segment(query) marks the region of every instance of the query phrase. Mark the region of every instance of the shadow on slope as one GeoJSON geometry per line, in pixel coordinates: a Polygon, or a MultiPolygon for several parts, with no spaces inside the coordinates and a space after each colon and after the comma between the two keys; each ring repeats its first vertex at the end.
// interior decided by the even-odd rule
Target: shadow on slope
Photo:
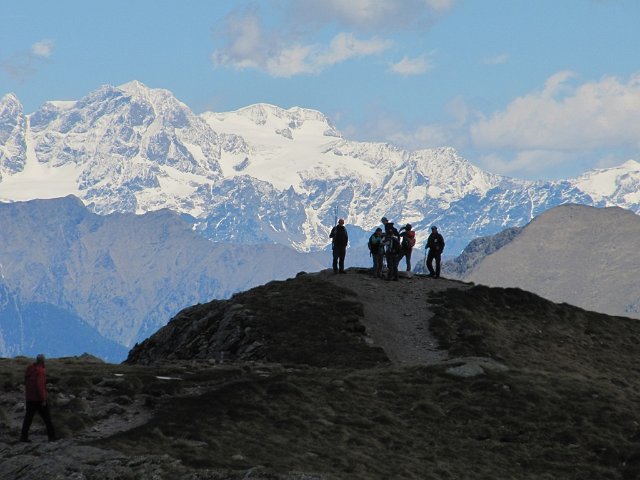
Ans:
{"type": "MultiPolygon", "coordinates": [[[[640,367],[634,359],[640,354],[640,322],[626,317],[615,317],[588,311],[566,304],[556,304],[535,294],[514,288],[505,289],[482,286],[475,286],[464,292],[452,289],[432,294],[431,301],[435,306],[435,314],[430,323],[430,330],[437,338],[441,347],[448,349],[452,356],[486,356],[502,361],[511,367],[549,372],[570,372],[599,379],[604,378],[620,386],[628,387],[640,385],[640,367]]],[[[640,387],[632,387],[636,392],[640,392],[640,387]]]]}
{"type": "Polygon", "coordinates": [[[234,296],[225,302],[219,300],[185,309],[154,335],[132,349],[126,361],[131,364],[151,364],[165,360],[210,359],[218,361],[255,361],[302,364],[314,366],[350,367],[359,368],[389,362],[382,348],[370,346],[366,341],[365,328],[361,321],[364,315],[363,306],[350,291],[309,275],[300,275],[296,278],[283,281],[273,281],[234,296]]]}

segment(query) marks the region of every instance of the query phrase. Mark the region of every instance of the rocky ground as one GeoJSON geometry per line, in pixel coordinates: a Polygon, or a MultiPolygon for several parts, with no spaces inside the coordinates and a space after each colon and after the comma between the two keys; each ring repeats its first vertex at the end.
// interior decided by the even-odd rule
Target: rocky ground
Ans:
{"type": "Polygon", "coordinates": [[[34,419],[30,444],[17,443],[22,416],[22,376],[29,358],[0,359],[0,478],[14,479],[388,479],[640,479],[640,370],[635,363],[640,351],[640,324],[634,320],[591,313],[566,305],[557,305],[517,289],[495,289],[447,280],[405,275],[397,283],[373,279],[366,270],[352,269],[342,276],[326,271],[268,284],[225,300],[187,308],[151,339],[134,348],[125,365],[105,364],[90,356],[49,360],[47,366],[53,418],[61,440],[49,444],[39,418],[34,419]]]}

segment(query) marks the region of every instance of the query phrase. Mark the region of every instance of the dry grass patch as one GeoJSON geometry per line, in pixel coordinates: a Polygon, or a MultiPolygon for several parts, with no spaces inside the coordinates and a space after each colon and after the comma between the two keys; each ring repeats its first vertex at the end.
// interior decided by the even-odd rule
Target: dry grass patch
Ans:
{"type": "Polygon", "coordinates": [[[326,478],[368,479],[373,478],[461,478],[524,479],[634,478],[639,472],[640,451],[634,401],[620,391],[604,388],[599,383],[571,375],[543,375],[519,371],[462,379],[449,376],[444,366],[428,367],[384,368],[361,370],[303,369],[266,376],[251,374],[196,395],[166,400],[148,424],[99,442],[103,445],[138,454],[169,452],[191,467],[225,469],[240,478],[249,469],[259,465],[276,472],[318,472],[326,478]]]}

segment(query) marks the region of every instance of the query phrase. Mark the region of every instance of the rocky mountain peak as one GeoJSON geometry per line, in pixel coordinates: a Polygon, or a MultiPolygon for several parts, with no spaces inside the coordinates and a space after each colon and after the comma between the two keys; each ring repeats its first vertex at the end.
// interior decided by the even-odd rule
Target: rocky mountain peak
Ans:
{"type": "Polygon", "coordinates": [[[0,98],[0,114],[8,110],[13,111],[19,110],[19,113],[22,113],[22,105],[18,98],[15,94],[11,92],[6,94],[0,98]]]}
{"type": "Polygon", "coordinates": [[[22,105],[15,94],[10,93],[3,96],[0,100],[0,182],[4,173],[10,175],[22,170],[26,161],[26,143],[25,139],[26,121],[22,105]]]}
{"type": "Polygon", "coordinates": [[[640,203],[640,191],[637,189],[640,184],[640,163],[634,160],[629,160],[622,165],[589,171],[579,177],[575,181],[575,185],[595,199],[609,206],[640,203]]]}
{"type": "Polygon", "coordinates": [[[122,211],[141,213],[166,208],[194,217],[199,231],[215,241],[237,240],[279,242],[303,251],[321,250],[327,247],[326,236],[333,223],[336,208],[355,232],[354,241],[358,243],[383,215],[391,215],[396,221],[414,223],[420,241],[428,236],[428,225],[438,221],[449,240],[446,254],[457,255],[474,237],[490,235],[510,226],[522,226],[544,210],[562,203],[571,202],[602,206],[617,205],[640,212],[640,175],[635,162],[607,172],[595,171],[576,180],[533,182],[508,178],[481,171],[451,148],[408,151],[387,143],[344,140],[325,115],[315,110],[298,107],[286,109],[263,103],[224,113],[207,112],[197,116],[167,90],[150,88],[134,80],[119,87],[105,85],[75,102],[49,102],[29,117],[31,130],[12,109],[5,117],[3,134],[8,140],[0,145],[1,165],[0,198],[7,200],[26,198],[19,185],[29,183],[45,189],[52,183],[42,180],[55,173],[65,181],[54,192],[41,192],[44,198],[75,193],[98,214],[122,211]],[[34,152],[29,161],[38,168],[25,169],[28,150],[34,152]]]}
{"type": "MultiPolygon", "coordinates": [[[[328,141],[327,137],[341,138],[341,134],[324,114],[316,110],[298,107],[286,109],[274,105],[263,103],[259,103],[229,112],[206,112],[201,115],[210,125],[214,130],[227,134],[249,129],[246,133],[251,137],[252,131],[261,132],[262,141],[269,138],[264,136],[265,133],[272,135],[274,140],[285,139],[290,141],[299,140],[302,135],[307,142],[313,137],[326,143],[328,141]]],[[[263,147],[264,145],[256,144],[256,146],[263,147]]]]}
{"type": "Polygon", "coordinates": [[[116,87],[127,95],[132,103],[148,105],[153,109],[156,118],[176,128],[182,128],[193,122],[197,122],[197,118],[186,105],[178,100],[169,90],[157,88],[151,88],[136,80],[134,80],[116,87]]]}

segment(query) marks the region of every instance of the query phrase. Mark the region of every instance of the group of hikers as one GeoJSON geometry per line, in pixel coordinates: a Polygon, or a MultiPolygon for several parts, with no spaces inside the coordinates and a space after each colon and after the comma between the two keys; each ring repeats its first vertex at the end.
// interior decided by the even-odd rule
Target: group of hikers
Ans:
{"type": "MultiPolygon", "coordinates": [[[[389,280],[398,280],[398,266],[402,259],[406,258],[406,271],[411,271],[411,262],[412,250],[416,243],[416,236],[411,224],[407,224],[399,230],[385,217],[381,217],[382,227],[378,227],[370,237],[368,243],[371,256],[373,260],[373,275],[377,278],[385,278],[389,280]],[[387,276],[383,276],[385,262],[387,269],[387,276]]],[[[56,441],[56,437],[48,406],[48,393],[46,384],[45,359],[44,354],[38,354],[35,362],[27,367],[25,374],[25,414],[20,437],[20,442],[29,442],[29,432],[32,421],[36,413],[40,415],[45,424],[49,441],[56,441]]],[[[333,246],[333,273],[345,273],[345,261],[346,251],[349,240],[344,220],[340,219],[331,231],[330,236],[333,246]]],[[[430,277],[439,278],[440,272],[441,255],[445,245],[444,239],[438,231],[436,226],[432,226],[425,248],[429,250],[426,262],[430,277]],[[432,264],[435,260],[435,270],[432,264]]]]}
{"type": "MultiPolygon", "coordinates": [[[[373,277],[397,281],[399,265],[402,259],[406,258],[406,272],[412,271],[411,260],[412,252],[416,242],[416,235],[411,224],[407,224],[398,230],[386,217],[381,217],[382,227],[378,227],[369,238],[368,245],[373,262],[373,277]],[[385,263],[387,268],[386,276],[383,275],[385,263]]],[[[334,273],[345,273],[344,266],[346,251],[349,240],[347,231],[342,218],[332,230],[329,237],[332,241],[333,261],[332,265],[334,273]]],[[[424,249],[428,249],[426,264],[430,277],[440,278],[441,256],[445,246],[444,238],[438,231],[437,226],[433,226],[424,249]]]]}

